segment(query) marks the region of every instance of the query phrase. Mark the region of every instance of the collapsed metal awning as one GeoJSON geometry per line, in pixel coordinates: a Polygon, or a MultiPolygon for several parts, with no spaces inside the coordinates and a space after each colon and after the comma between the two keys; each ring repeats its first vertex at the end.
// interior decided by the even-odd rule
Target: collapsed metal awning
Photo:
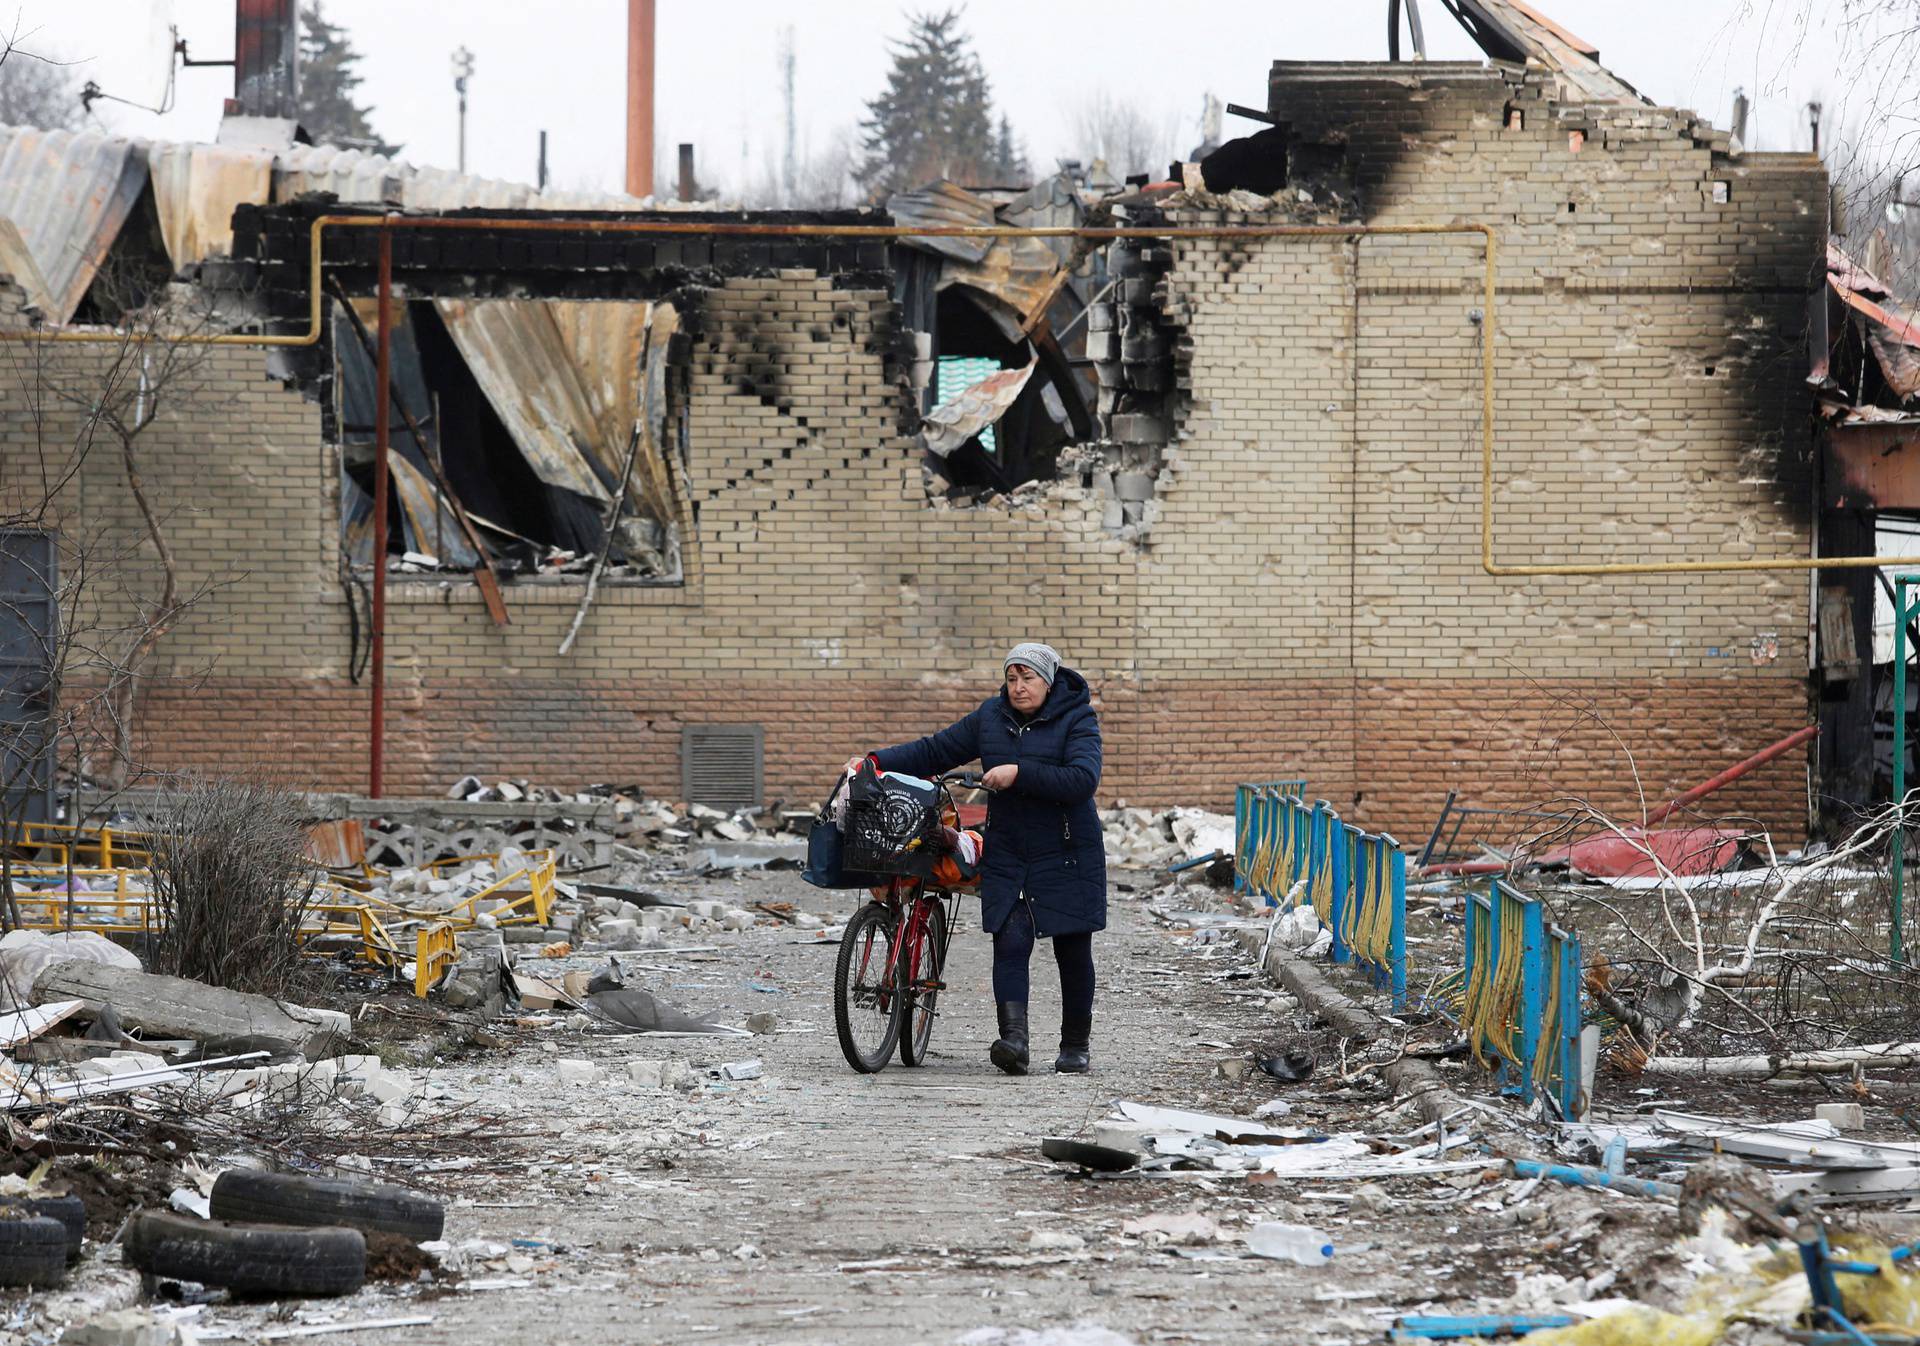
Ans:
{"type": "Polygon", "coordinates": [[[11,226],[0,231],[0,256],[34,308],[55,324],[71,320],[147,182],[147,154],[132,140],[89,133],[0,127],[0,222],[11,226]]]}

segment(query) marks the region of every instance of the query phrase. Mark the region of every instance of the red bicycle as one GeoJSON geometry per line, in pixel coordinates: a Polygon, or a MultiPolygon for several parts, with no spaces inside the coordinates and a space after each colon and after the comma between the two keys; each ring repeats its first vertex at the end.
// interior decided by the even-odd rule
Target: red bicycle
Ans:
{"type": "MultiPolygon", "coordinates": [[[[884,1068],[897,1048],[902,1065],[915,1068],[926,1061],[948,949],[957,918],[960,895],[973,886],[942,886],[929,879],[894,877],[884,889],[871,889],[872,899],[851,916],[844,931],[836,960],[834,987],[835,1024],[840,1045],[847,1062],[859,1073],[874,1073],[884,1068]]],[[[941,819],[959,820],[950,787],[979,788],[983,782],[978,772],[951,772],[934,779],[942,794],[941,819]]]]}

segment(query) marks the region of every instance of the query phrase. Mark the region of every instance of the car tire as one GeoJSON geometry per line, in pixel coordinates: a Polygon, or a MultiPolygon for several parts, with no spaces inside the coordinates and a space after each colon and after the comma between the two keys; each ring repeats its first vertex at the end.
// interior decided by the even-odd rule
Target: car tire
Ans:
{"type": "Polygon", "coordinates": [[[69,1264],[79,1261],[86,1224],[86,1207],[80,1198],[71,1195],[52,1197],[26,1197],[0,1196],[0,1208],[16,1207],[23,1208],[31,1215],[57,1220],[64,1228],[67,1241],[67,1260],[69,1264]]]}
{"type": "Polygon", "coordinates": [[[0,1218],[0,1286],[46,1287],[56,1285],[65,1277],[68,1260],[69,1232],[60,1219],[21,1213],[18,1218],[0,1218]]]}
{"type": "Polygon", "coordinates": [[[337,1296],[355,1292],[365,1283],[366,1243],[359,1231],[345,1228],[305,1228],[235,1223],[157,1212],[144,1212],[129,1227],[122,1247],[126,1261],[146,1275],[226,1288],[235,1297],[337,1296]]]}
{"type": "Polygon", "coordinates": [[[395,1186],[347,1180],[235,1169],[220,1173],[211,1191],[210,1210],[215,1219],[307,1226],[341,1226],[367,1232],[395,1233],[419,1243],[440,1239],[444,1228],[444,1209],[440,1203],[395,1186]]]}

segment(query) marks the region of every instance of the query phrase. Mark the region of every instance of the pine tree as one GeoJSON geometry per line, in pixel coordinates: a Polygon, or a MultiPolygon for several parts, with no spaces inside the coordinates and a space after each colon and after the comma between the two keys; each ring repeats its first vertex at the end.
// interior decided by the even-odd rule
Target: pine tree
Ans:
{"type": "Polygon", "coordinates": [[[303,31],[300,39],[299,122],[315,142],[360,149],[391,157],[401,147],[382,141],[368,121],[369,108],[361,107],[353,96],[363,79],[355,70],[361,55],[353,47],[343,27],[324,20],[319,0],[313,0],[301,13],[303,31]]]}
{"type": "MultiPolygon", "coordinates": [[[[873,199],[944,178],[963,183],[998,179],[999,156],[988,80],[959,25],[960,11],[950,9],[942,13],[911,16],[908,38],[895,44],[886,90],[867,103],[868,117],[862,121],[864,160],[855,178],[873,199]]],[[[1004,137],[1011,143],[1009,126],[1004,137]]]]}
{"type": "Polygon", "coordinates": [[[1008,116],[1002,111],[998,127],[994,166],[997,182],[1002,185],[1024,185],[1030,176],[1030,167],[1023,149],[1015,138],[1008,116]]]}

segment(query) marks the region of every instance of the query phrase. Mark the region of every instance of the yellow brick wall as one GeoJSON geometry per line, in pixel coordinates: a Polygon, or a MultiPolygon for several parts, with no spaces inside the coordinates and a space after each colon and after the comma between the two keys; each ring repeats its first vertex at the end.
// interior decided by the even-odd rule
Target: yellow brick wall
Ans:
{"type": "MultiPolygon", "coordinates": [[[[1162,296],[1192,345],[1190,398],[1143,546],[1110,538],[1095,503],[1064,487],[1020,508],[930,503],[887,364],[894,318],[887,296],[801,275],[729,282],[704,297],[692,359],[688,496],[696,512],[684,586],[604,586],[572,654],[555,654],[580,593],[575,584],[507,586],[512,625],[496,629],[469,583],[395,579],[387,649],[403,789],[438,790],[462,770],[532,772],[574,783],[630,771],[671,795],[670,721],[737,716],[765,721],[775,793],[801,796],[843,751],[928,730],[987,690],[1012,642],[1048,638],[1095,682],[1109,708],[1109,797],[1227,799],[1234,778],[1306,774],[1330,796],[1412,832],[1444,779],[1487,793],[1516,770],[1513,716],[1496,752],[1470,710],[1526,701],[1542,732],[1591,703],[1657,755],[1648,778],[1687,785],[1802,721],[1808,586],[1798,574],[1509,580],[1480,571],[1480,245],[1453,238],[1180,242],[1162,296]],[[1710,736],[1664,733],[1725,703],[1746,708],[1710,736]],[[1746,653],[1757,633],[1778,632],[1779,659],[1756,668],[1746,653]],[[1392,745],[1427,746],[1454,745],[1404,771],[1392,745]]],[[[1388,94],[1357,80],[1351,127],[1374,222],[1493,222],[1500,237],[1496,372],[1498,553],[1508,562],[1670,559],[1808,551],[1799,335],[1825,177],[1798,155],[1724,160],[1678,129],[1585,110],[1586,145],[1569,151],[1565,119],[1530,86],[1525,132],[1502,129],[1500,97],[1479,86],[1388,94]],[[1727,205],[1707,201],[1714,180],[1732,183],[1727,205]]],[[[209,350],[190,396],[166,404],[141,453],[198,603],[164,648],[147,731],[157,759],[219,761],[269,740],[289,772],[354,784],[362,691],[347,686],[349,615],[339,587],[337,470],[316,403],[270,378],[260,350],[209,350]]],[[[0,343],[5,498],[31,501],[74,410],[31,406],[32,361],[53,361],[70,391],[97,377],[103,352],[0,343]]],[[[96,445],[53,513],[74,538],[132,538],[136,524],[109,444],[96,445]]],[[[1620,763],[1601,750],[1524,788],[1616,790],[1620,763]]],[[[1801,787],[1789,771],[1752,800],[1755,809],[1791,819],[1801,787]]],[[[1324,117],[1342,116],[1341,85],[1316,93],[1324,117]]],[[[1188,209],[1178,223],[1247,219],[1188,209]]]]}

